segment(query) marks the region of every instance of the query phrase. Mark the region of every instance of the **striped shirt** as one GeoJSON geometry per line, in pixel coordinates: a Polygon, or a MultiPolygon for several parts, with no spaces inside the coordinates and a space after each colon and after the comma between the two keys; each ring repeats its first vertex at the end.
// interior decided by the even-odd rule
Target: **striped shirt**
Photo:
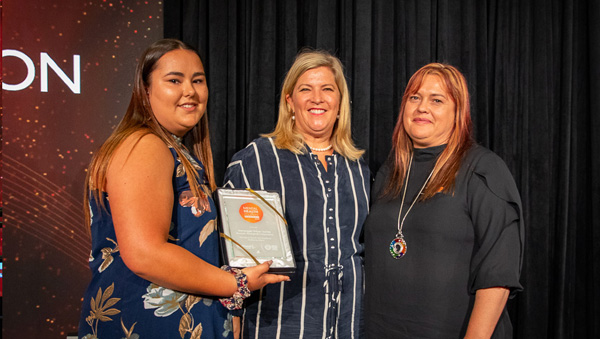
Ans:
{"type": "Polygon", "coordinates": [[[235,154],[225,173],[225,186],[277,191],[281,195],[297,266],[295,274],[291,276],[291,282],[269,285],[253,294],[247,301],[242,317],[243,324],[242,333],[244,338],[360,338],[362,333],[363,259],[362,260],[363,244],[358,241],[368,212],[370,185],[370,172],[363,160],[351,161],[335,153],[327,158],[327,171],[314,153],[297,155],[287,150],[276,148],[271,138],[260,138],[253,141],[244,149],[235,154]]]}

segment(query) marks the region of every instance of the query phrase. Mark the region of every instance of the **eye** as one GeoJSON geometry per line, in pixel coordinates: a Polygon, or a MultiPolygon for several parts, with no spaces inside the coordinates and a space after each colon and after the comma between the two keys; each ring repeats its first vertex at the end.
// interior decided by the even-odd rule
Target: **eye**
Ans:
{"type": "Polygon", "coordinates": [[[168,79],[167,81],[174,84],[178,84],[180,83],[179,79],[175,79],[176,78],[172,79],[168,79]]]}
{"type": "Polygon", "coordinates": [[[333,87],[326,87],[322,90],[326,91],[330,91],[333,92],[334,91],[333,87]]]}
{"type": "Polygon", "coordinates": [[[196,84],[200,84],[204,83],[205,79],[203,78],[199,78],[192,81],[196,84]]]}
{"type": "Polygon", "coordinates": [[[413,96],[409,96],[409,100],[412,101],[418,101],[420,99],[419,96],[415,95],[411,95],[413,96]]]}

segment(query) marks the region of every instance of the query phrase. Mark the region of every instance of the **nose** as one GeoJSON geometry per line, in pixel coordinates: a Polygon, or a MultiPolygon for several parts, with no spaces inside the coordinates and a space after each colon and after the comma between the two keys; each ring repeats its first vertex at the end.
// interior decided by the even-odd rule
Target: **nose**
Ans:
{"type": "Polygon", "coordinates": [[[321,103],[322,101],[322,97],[320,91],[316,90],[314,91],[312,91],[311,101],[315,103],[321,103]]]}
{"type": "Polygon", "coordinates": [[[183,91],[183,95],[187,97],[190,97],[194,95],[196,91],[192,83],[188,81],[186,81],[184,82],[183,91]]]}
{"type": "Polygon", "coordinates": [[[421,100],[418,105],[417,108],[418,111],[421,112],[426,112],[427,110],[428,109],[426,100],[421,100]]]}

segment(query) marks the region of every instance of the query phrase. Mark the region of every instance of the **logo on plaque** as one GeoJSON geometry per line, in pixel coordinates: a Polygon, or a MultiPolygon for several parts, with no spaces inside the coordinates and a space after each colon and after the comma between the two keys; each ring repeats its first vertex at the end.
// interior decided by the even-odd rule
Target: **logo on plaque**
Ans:
{"type": "Polygon", "coordinates": [[[254,223],[261,221],[263,217],[263,212],[261,208],[255,204],[253,203],[248,202],[241,205],[239,211],[240,214],[243,219],[249,222],[254,223]]]}

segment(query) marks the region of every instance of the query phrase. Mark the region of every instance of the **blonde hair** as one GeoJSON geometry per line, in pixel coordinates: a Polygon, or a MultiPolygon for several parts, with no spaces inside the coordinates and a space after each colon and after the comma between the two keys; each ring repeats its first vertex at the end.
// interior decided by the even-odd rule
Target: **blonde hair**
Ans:
{"type": "Polygon", "coordinates": [[[354,161],[359,159],[364,152],[355,146],[351,136],[351,124],[349,92],[343,71],[343,66],[338,58],[325,51],[304,49],[297,55],[293,64],[287,73],[283,83],[280,97],[278,121],[273,132],[262,136],[267,137],[273,137],[276,147],[289,150],[294,153],[301,154],[307,152],[302,135],[294,130],[294,124],[292,108],[287,103],[286,96],[291,95],[298,80],[307,70],[325,66],[331,69],[337,86],[340,92],[340,104],[339,117],[334,126],[332,134],[332,141],[333,149],[350,160],[354,161]]]}
{"type": "Polygon", "coordinates": [[[405,107],[409,97],[417,92],[428,75],[438,76],[456,107],[453,128],[447,146],[440,155],[434,167],[432,176],[420,199],[422,201],[430,198],[440,191],[447,193],[454,191],[455,178],[463,158],[473,143],[472,126],[470,111],[470,104],[467,83],[461,72],[451,65],[439,63],[430,63],[417,71],[409,80],[403,96],[399,114],[392,138],[392,149],[389,156],[392,166],[389,180],[383,192],[384,196],[396,197],[400,194],[404,183],[407,168],[413,153],[413,142],[405,130],[404,121],[405,107]]]}
{"type": "MultiPolygon", "coordinates": [[[[198,173],[191,163],[184,154],[184,150],[168,131],[158,122],[152,110],[147,94],[147,90],[150,84],[150,75],[156,69],[158,60],[168,52],[179,49],[190,50],[200,56],[194,48],[178,40],[172,39],[164,39],[156,42],[147,48],[141,57],[136,68],[132,95],[126,113],[119,124],[93,157],[87,171],[84,189],[84,207],[85,223],[89,230],[90,222],[89,202],[91,197],[104,206],[100,193],[105,192],[107,170],[111,159],[115,151],[125,139],[138,131],[136,144],[144,135],[153,134],[159,137],[165,144],[174,149],[188,174],[187,179],[193,194],[197,197],[201,196],[198,173]]],[[[216,189],[213,166],[212,153],[210,144],[208,120],[206,112],[197,124],[185,135],[184,140],[204,166],[206,178],[212,190],[216,189]]]]}

